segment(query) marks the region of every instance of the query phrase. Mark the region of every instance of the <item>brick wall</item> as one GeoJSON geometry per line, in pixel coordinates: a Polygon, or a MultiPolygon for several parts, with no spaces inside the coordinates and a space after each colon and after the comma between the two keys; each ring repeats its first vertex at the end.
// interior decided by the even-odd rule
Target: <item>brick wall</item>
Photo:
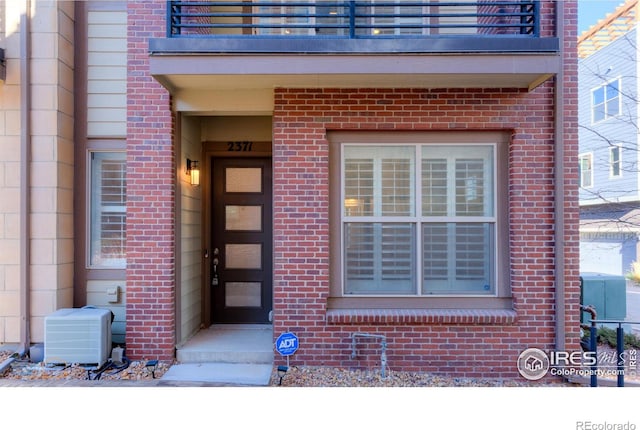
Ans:
{"type": "MultiPolygon", "coordinates": [[[[380,362],[380,342],[374,339],[358,340],[358,359],[351,359],[351,333],[358,332],[386,335],[388,364],[393,369],[415,370],[471,376],[517,377],[516,361],[520,352],[529,347],[552,349],[556,347],[555,324],[555,155],[554,80],[550,81],[531,92],[515,89],[279,89],[275,91],[274,125],[274,307],[275,311],[274,334],[291,331],[300,336],[300,348],[291,359],[291,364],[376,368],[380,362]],[[325,135],[332,130],[438,130],[504,130],[513,133],[509,149],[509,202],[511,287],[517,318],[472,319],[475,323],[451,316],[436,318],[328,318],[329,283],[329,144],[325,135]]],[[[566,350],[578,350],[579,310],[577,211],[577,168],[575,36],[576,10],[574,2],[564,2],[567,31],[563,103],[564,125],[564,159],[560,161],[565,177],[564,217],[567,224],[564,239],[566,306],[566,350]]]]}
{"type": "Polygon", "coordinates": [[[165,37],[165,2],[129,1],[127,5],[128,17],[127,108],[127,314],[126,340],[127,356],[133,359],[147,358],[174,359],[175,337],[175,201],[176,172],[175,151],[172,140],[174,121],[169,93],[148,74],[148,37],[165,37]]]}
{"type": "MultiPolygon", "coordinates": [[[[549,82],[531,93],[514,89],[459,89],[439,90],[417,89],[277,89],[275,96],[274,131],[274,202],[275,272],[274,307],[276,311],[275,334],[290,330],[300,336],[300,349],[293,360],[309,365],[376,366],[379,361],[379,342],[371,341],[364,358],[351,360],[351,334],[358,331],[386,335],[389,365],[395,369],[452,372],[469,376],[515,376],[517,355],[529,346],[550,349],[555,347],[554,286],[554,150],[553,83],[549,82]],[[329,289],[329,206],[326,197],[329,191],[329,145],[325,134],[331,130],[509,130],[513,136],[509,151],[510,272],[514,306],[518,315],[514,324],[389,323],[383,318],[379,323],[347,324],[327,324],[326,308],[329,289]]],[[[576,277],[568,280],[570,310],[575,312],[576,277]]],[[[567,316],[568,324],[577,325],[579,314],[567,316]]],[[[576,242],[566,244],[571,255],[576,251],[576,242]]],[[[567,150],[573,151],[574,141],[567,143],[567,150]]],[[[567,269],[567,275],[574,276],[576,271],[567,269]]],[[[574,237],[574,223],[568,231],[574,237]]]]}
{"type": "MultiPolygon", "coordinates": [[[[565,220],[568,226],[564,234],[563,241],[565,248],[565,257],[564,275],[568,282],[570,287],[566,295],[567,299],[565,310],[570,317],[580,314],[579,302],[580,298],[580,289],[576,282],[579,277],[579,191],[578,187],[579,181],[578,165],[577,161],[578,151],[578,57],[577,43],[578,25],[577,19],[578,9],[577,1],[566,1],[561,3],[564,10],[564,37],[561,41],[564,49],[563,70],[564,74],[563,78],[564,92],[561,97],[563,103],[561,110],[563,115],[562,128],[564,139],[564,155],[563,166],[565,178],[565,206],[564,210],[565,220]]],[[[579,341],[579,329],[575,324],[567,325],[567,345],[576,345],[579,341]]]]}
{"type": "MultiPolygon", "coordinates": [[[[520,351],[531,346],[552,349],[555,345],[555,291],[554,154],[554,86],[552,80],[532,92],[514,89],[279,89],[275,90],[273,163],[274,169],[274,333],[292,330],[301,337],[300,349],[291,359],[292,364],[376,367],[379,360],[378,341],[359,340],[359,359],[351,359],[351,333],[358,331],[386,335],[389,367],[470,375],[517,376],[515,361],[520,351]],[[329,293],[329,162],[326,132],[332,130],[508,130],[513,136],[509,150],[510,244],[511,284],[517,319],[478,324],[434,322],[372,323],[348,324],[338,319],[328,324],[326,310],[329,293]]],[[[169,94],[148,75],[148,37],[165,37],[165,2],[127,1],[128,14],[127,157],[128,166],[127,249],[127,355],[131,358],[173,358],[175,322],[175,286],[174,223],[176,162],[172,138],[174,123],[169,94]]],[[[578,349],[577,202],[576,129],[576,76],[575,57],[572,50],[565,63],[565,159],[562,166],[566,174],[565,220],[569,223],[565,237],[567,307],[567,349],[578,349]]],[[[575,39],[575,1],[561,2],[565,9],[568,37],[575,39]]],[[[552,33],[552,2],[544,2],[543,36],[552,33]]],[[[564,48],[575,49],[574,41],[567,41],[564,48]]]]}

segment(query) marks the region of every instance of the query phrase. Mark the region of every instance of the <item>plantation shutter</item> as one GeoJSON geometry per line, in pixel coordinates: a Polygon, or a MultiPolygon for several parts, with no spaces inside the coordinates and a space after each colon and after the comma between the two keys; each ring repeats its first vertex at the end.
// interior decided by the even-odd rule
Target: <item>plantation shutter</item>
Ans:
{"type": "Polygon", "coordinates": [[[412,293],[414,288],[415,258],[415,227],[412,223],[394,222],[384,222],[386,218],[406,217],[411,216],[414,211],[414,149],[410,148],[368,147],[348,147],[344,163],[344,208],[346,217],[351,217],[353,221],[346,223],[344,228],[346,269],[345,278],[348,293],[357,293],[365,291],[379,293],[412,293]]]}
{"type": "Polygon", "coordinates": [[[491,247],[493,243],[492,153],[489,148],[456,147],[443,149],[424,146],[422,164],[422,179],[423,225],[423,291],[427,293],[448,292],[471,289],[485,291],[490,284],[492,273],[491,247]],[[476,222],[462,222],[468,219],[479,220],[476,222]],[[438,221],[428,222],[438,216],[438,221]]]}
{"type": "Polygon", "coordinates": [[[441,145],[385,146],[345,145],[343,153],[343,232],[344,294],[485,294],[493,291],[495,234],[494,183],[494,150],[492,145],[441,145]],[[415,163],[420,158],[420,170],[416,172],[415,163]],[[420,199],[415,199],[419,189],[420,199]]]}
{"type": "Polygon", "coordinates": [[[126,161],[124,153],[93,152],[92,156],[91,209],[91,246],[90,259],[92,265],[118,267],[124,265],[125,252],[126,204],[126,161]]]}

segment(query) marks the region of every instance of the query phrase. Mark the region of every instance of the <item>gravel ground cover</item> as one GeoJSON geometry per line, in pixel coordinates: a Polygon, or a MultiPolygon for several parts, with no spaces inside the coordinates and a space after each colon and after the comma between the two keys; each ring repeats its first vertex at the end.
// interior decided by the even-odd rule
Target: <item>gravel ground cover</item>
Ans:
{"type": "MultiPolygon", "coordinates": [[[[281,385],[292,387],[528,387],[542,387],[580,386],[560,381],[539,382],[532,382],[522,379],[463,378],[456,378],[416,372],[405,372],[389,371],[383,378],[379,370],[353,370],[325,367],[291,367],[283,378],[281,385]]],[[[271,381],[271,385],[280,385],[280,379],[275,371],[271,381]]]]}
{"type": "MultiPolygon", "coordinates": [[[[328,367],[291,366],[281,380],[275,367],[271,377],[270,385],[288,387],[529,387],[541,387],[584,386],[555,379],[546,378],[540,381],[528,381],[523,378],[513,379],[479,378],[457,378],[418,372],[401,372],[389,370],[383,379],[379,369],[361,370],[345,369],[328,367]]],[[[160,379],[174,362],[159,362],[153,373],[145,366],[146,361],[132,361],[127,367],[106,369],[102,374],[79,365],[59,366],[46,366],[41,363],[32,363],[26,359],[18,359],[0,376],[0,380],[5,379],[28,381],[39,380],[43,381],[70,380],[139,381],[149,382],[154,379],[160,379]]],[[[640,381],[639,371],[629,371],[625,376],[625,382],[640,381]]],[[[0,364],[11,355],[11,351],[0,351],[0,364]]],[[[614,350],[602,347],[601,352],[611,354],[614,350]]]]}
{"type": "MultiPolygon", "coordinates": [[[[281,381],[275,367],[272,375],[270,385],[288,387],[456,387],[486,387],[553,386],[570,386],[575,385],[559,381],[543,382],[531,382],[524,380],[508,380],[485,378],[454,378],[415,372],[400,372],[389,370],[383,379],[379,369],[365,370],[352,370],[328,367],[291,366],[281,381]]],[[[160,361],[153,375],[145,366],[145,361],[132,361],[126,369],[108,369],[99,375],[92,370],[79,365],[61,366],[45,366],[40,363],[34,363],[20,359],[13,362],[10,368],[0,375],[0,379],[53,381],[54,380],[100,380],[147,381],[161,378],[173,363],[160,361]]],[[[11,352],[0,352],[0,363],[10,356],[11,352]]]]}
{"type": "MultiPolygon", "coordinates": [[[[156,368],[153,372],[145,366],[146,361],[131,361],[127,367],[121,366],[121,368],[110,368],[101,373],[95,372],[93,368],[87,368],[79,365],[57,366],[46,366],[41,363],[33,363],[26,359],[18,359],[13,362],[10,368],[0,375],[0,379],[35,380],[123,380],[131,381],[132,380],[150,380],[155,378],[159,378],[168,370],[172,363],[164,362],[159,362],[156,368]]],[[[11,356],[11,351],[0,351],[0,363],[11,356]]]]}

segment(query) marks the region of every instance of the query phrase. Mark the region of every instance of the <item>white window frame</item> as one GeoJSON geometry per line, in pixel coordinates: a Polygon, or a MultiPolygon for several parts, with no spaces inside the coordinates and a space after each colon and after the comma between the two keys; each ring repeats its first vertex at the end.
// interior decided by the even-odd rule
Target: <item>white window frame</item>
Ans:
{"type": "Polygon", "coordinates": [[[100,214],[106,212],[125,214],[125,224],[122,229],[126,229],[126,194],[125,196],[125,205],[117,205],[105,206],[100,210],[94,209],[94,193],[93,180],[95,175],[93,161],[93,154],[118,154],[119,157],[125,156],[125,182],[126,180],[126,152],[119,150],[88,150],[87,155],[87,213],[86,217],[87,221],[86,232],[87,242],[86,259],[87,257],[86,266],[91,269],[122,269],[126,268],[126,257],[106,259],[94,261],[94,255],[93,250],[100,247],[100,239],[95,237],[99,231],[95,224],[93,213],[100,214]]]}
{"type": "Polygon", "coordinates": [[[622,177],[622,145],[613,145],[609,147],[609,175],[610,179],[616,179],[622,177]],[[617,160],[614,160],[614,154],[617,150],[617,160]],[[617,166],[617,175],[615,170],[617,166]]]}
{"type": "Polygon", "coordinates": [[[579,177],[580,187],[586,189],[592,188],[594,185],[594,161],[593,152],[586,152],[588,153],[583,153],[579,155],[578,160],[579,158],[579,177]],[[590,167],[589,183],[587,186],[584,182],[584,177],[583,172],[582,163],[584,159],[588,159],[588,163],[590,167]]]}
{"type": "Polygon", "coordinates": [[[610,118],[620,115],[622,108],[622,99],[621,95],[622,91],[622,81],[621,77],[616,77],[592,89],[590,94],[591,122],[593,124],[599,123],[605,121],[610,118]],[[617,94],[615,97],[607,98],[607,89],[612,82],[617,82],[617,94]],[[603,90],[604,94],[603,95],[604,99],[602,103],[596,105],[594,102],[594,97],[595,91],[603,90]],[[612,101],[617,99],[617,111],[613,114],[609,113],[609,101],[612,101]],[[603,107],[604,117],[600,119],[596,119],[595,116],[596,108],[601,106],[603,107]]]}
{"type": "MultiPolygon", "coordinates": [[[[500,256],[498,248],[499,235],[497,197],[498,187],[498,143],[427,143],[423,142],[407,143],[383,143],[341,142],[340,147],[340,249],[342,297],[403,297],[407,298],[416,297],[497,297],[500,292],[497,284],[498,280],[498,260],[500,256]],[[345,260],[346,249],[345,240],[345,225],[359,222],[374,223],[398,223],[414,225],[415,242],[414,257],[415,272],[412,277],[415,283],[413,294],[347,294],[345,278],[346,267],[345,260]],[[492,155],[492,171],[489,175],[491,182],[491,216],[458,216],[449,214],[445,216],[422,216],[422,172],[421,166],[423,149],[430,146],[443,150],[448,147],[464,147],[468,146],[491,147],[492,155]],[[414,177],[411,182],[413,188],[413,214],[406,216],[347,216],[346,204],[345,187],[346,182],[345,171],[345,148],[350,146],[373,147],[402,147],[411,146],[415,147],[414,164],[414,177]],[[435,224],[459,224],[476,223],[481,225],[488,224],[492,226],[490,269],[491,287],[489,293],[445,293],[425,293],[423,286],[424,277],[423,268],[423,244],[422,225],[435,224]]],[[[447,199],[455,198],[455,192],[447,194],[447,199]]],[[[455,188],[455,184],[449,183],[448,189],[455,188]]],[[[452,175],[448,170],[447,174],[452,175]]]]}

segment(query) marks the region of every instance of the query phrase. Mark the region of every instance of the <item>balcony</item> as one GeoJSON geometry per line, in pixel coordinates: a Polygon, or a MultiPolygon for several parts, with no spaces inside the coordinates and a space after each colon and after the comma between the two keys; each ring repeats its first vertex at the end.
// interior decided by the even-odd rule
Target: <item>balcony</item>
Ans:
{"type": "Polygon", "coordinates": [[[174,90],[265,90],[280,86],[316,87],[321,86],[353,87],[362,85],[384,87],[504,87],[533,88],[560,70],[559,38],[550,35],[550,29],[541,27],[542,22],[549,23],[548,14],[543,22],[541,9],[546,2],[536,1],[461,0],[455,1],[255,1],[167,1],[166,37],[148,40],[152,74],[168,88],[174,90]]]}

